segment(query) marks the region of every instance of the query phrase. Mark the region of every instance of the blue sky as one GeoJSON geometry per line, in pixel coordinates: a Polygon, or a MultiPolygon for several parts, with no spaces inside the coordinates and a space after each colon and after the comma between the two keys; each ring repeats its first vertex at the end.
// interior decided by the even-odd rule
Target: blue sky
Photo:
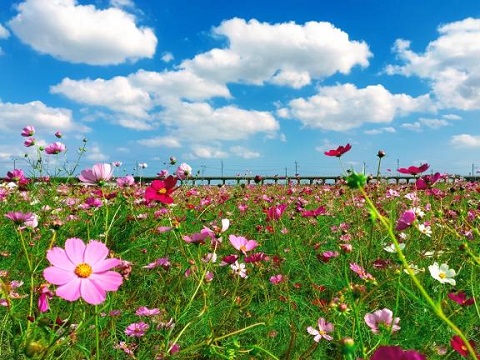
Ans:
{"type": "MultiPolygon", "coordinates": [[[[467,175],[480,169],[480,6],[477,1],[399,0],[297,1],[145,0],[27,0],[1,2],[0,12],[0,174],[12,169],[14,164],[29,171],[23,155],[35,150],[24,146],[20,131],[26,125],[35,125],[37,145],[45,145],[55,141],[54,133],[61,130],[67,149],[66,159],[74,164],[82,139],[87,138],[87,151],[81,160],[79,170],[99,162],[122,161],[118,174],[135,173],[138,163],[148,163],[144,175],[156,175],[172,155],[206,175],[258,174],[263,175],[338,175],[341,171],[339,160],[325,156],[322,152],[350,143],[353,149],[342,158],[346,166],[376,174],[377,150],[385,150],[383,171],[429,162],[432,171],[467,175]]],[[[49,158],[51,167],[66,160],[49,158]]]]}

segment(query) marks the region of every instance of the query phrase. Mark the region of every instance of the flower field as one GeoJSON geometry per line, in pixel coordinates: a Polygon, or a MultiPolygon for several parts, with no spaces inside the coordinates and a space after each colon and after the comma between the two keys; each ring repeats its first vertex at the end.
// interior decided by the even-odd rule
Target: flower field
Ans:
{"type": "MultiPolygon", "coordinates": [[[[77,181],[61,183],[53,179],[31,180],[21,170],[10,171],[0,190],[1,231],[0,260],[1,308],[0,359],[305,359],[476,359],[480,337],[480,311],[478,304],[480,272],[479,243],[480,185],[440,175],[420,175],[429,166],[405,168],[418,178],[416,183],[393,185],[380,180],[367,182],[364,175],[347,171],[343,181],[335,185],[279,185],[193,186],[190,167],[181,163],[174,175],[164,174],[148,184],[129,177],[114,178],[111,164],[99,164],[81,171],[77,181]]],[[[340,157],[351,148],[347,146],[325,155],[340,157]]]]}

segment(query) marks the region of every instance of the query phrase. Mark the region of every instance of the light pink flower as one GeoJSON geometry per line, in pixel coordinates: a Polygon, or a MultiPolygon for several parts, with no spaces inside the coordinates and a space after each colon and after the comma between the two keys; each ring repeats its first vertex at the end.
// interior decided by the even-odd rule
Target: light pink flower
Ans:
{"type": "Polygon", "coordinates": [[[99,163],[94,165],[93,165],[91,169],[86,169],[82,170],[78,178],[81,182],[88,184],[102,184],[108,181],[112,178],[113,174],[113,169],[111,164],[107,163],[99,163]]]}
{"type": "Polygon", "coordinates": [[[183,163],[179,165],[176,171],[176,175],[180,180],[184,180],[189,177],[190,177],[192,173],[192,169],[188,164],[184,163],[183,163]]]}
{"type": "Polygon", "coordinates": [[[229,236],[229,240],[233,247],[238,250],[244,253],[245,254],[249,251],[254,249],[258,246],[257,242],[253,240],[249,240],[242,236],[237,236],[233,234],[229,236]]]}
{"type": "Polygon", "coordinates": [[[55,142],[51,144],[50,144],[44,149],[46,154],[50,154],[50,155],[54,154],[58,154],[65,151],[66,149],[66,147],[63,143],[59,142],[55,142]]]}
{"type": "Polygon", "coordinates": [[[120,177],[116,179],[116,182],[117,186],[122,187],[126,187],[131,186],[135,184],[135,180],[133,176],[131,175],[127,175],[124,177],[120,177]]]}
{"type": "Polygon", "coordinates": [[[101,242],[92,239],[87,245],[80,238],[68,238],[65,243],[65,249],[58,247],[54,247],[47,252],[47,258],[52,265],[44,270],[43,274],[46,280],[51,283],[58,286],[56,290],[56,295],[68,301],[77,301],[80,297],[86,302],[93,305],[99,304],[105,301],[107,291],[117,291],[123,280],[122,276],[118,273],[110,270],[116,266],[120,265],[121,261],[115,258],[106,258],[109,254],[109,249],[101,242]]]}
{"type": "Polygon", "coordinates": [[[329,333],[333,332],[334,328],[333,324],[328,322],[323,318],[319,318],[318,321],[318,330],[312,327],[308,327],[307,330],[308,333],[314,336],[314,342],[318,342],[323,338],[328,341],[334,340],[332,336],[328,335],[329,333]]]}
{"type": "Polygon", "coordinates": [[[150,309],[147,307],[143,306],[139,308],[138,308],[136,312],[136,315],[139,316],[151,316],[160,314],[160,310],[157,308],[150,309]]]}
{"type": "Polygon", "coordinates": [[[376,312],[366,314],[364,318],[365,322],[371,329],[373,333],[378,334],[382,327],[392,332],[398,331],[401,328],[398,325],[400,318],[399,317],[393,318],[393,312],[387,308],[383,308],[385,309],[374,311],[376,312]]]}
{"type": "Polygon", "coordinates": [[[35,138],[31,137],[30,137],[24,141],[24,145],[25,147],[29,147],[34,146],[36,142],[35,138]]]}

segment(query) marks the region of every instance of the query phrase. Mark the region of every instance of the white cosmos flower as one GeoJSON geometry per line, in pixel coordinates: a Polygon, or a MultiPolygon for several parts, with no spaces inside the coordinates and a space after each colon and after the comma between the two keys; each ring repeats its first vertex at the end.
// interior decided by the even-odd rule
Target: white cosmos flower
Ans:
{"type": "MultiPolygon", "coordinates": [[[[396,253],[397,251],[394,244],[392,243],[388,245],[386,245],[383,249],[387,252],[392,253],[396,253]]],[[[399,243],[399,247],[402,252],[405,248],[405,243],[399,243]]]]}
{"type": "Polygon", "coordinates": [[[456,272],[454,269],[450,269],[447,264],[441,264],[440,267],[436,261],[434,264],[429,266],[428,268],[432,277],[441,283],[448,283],[454,286],[456,285],[456,282],[454,278],[456,276],[456,272]]]}

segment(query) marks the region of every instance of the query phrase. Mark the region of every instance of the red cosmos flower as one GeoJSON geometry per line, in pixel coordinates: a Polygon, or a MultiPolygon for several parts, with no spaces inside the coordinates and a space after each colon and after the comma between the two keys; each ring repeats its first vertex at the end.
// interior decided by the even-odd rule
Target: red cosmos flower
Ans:
{"type": "Polygon", "coordinates": [[[336,149],[331,150],[324,152],[325,155],[330,156],[340,157],[351,149],[351,145],[349,143],[344,146],[340,146],[336,149]]]}
{"type": "Polygon", "coordinates": [[[149,187],[147,187],[145,191],[144,198],[148,201],[155,200],[160,202],[164,204],[171,204],[175,200],[170,196],[173,191],[176,190],[175,186],[177,182],[177,178],[170,176],[165,179],[165,180],[154,180],[149,187]]]}
{"type": "Polygon", "coordinates": [[[448,294],[448,296],[451,300],[456,302],[457,303],[462,306],[469,306],[474,304],[475,303],[475,299],[473,298],[467,298],[466,294],[464,292],[460,291],[461,292],[453,292],[448,294]]]}
{"type": "Polygon", "coordinates": [[[386,359],[393,360],[426,360],[426,356],[413,350],[404,350],[398,346],[380,346],[374,353],[370,360],[382,360],[386,359]]]}
{"type": "MultiPolygon", "coordinates": [[[[466,357],[470,354],[469,353],[467,346],[466,346],[464,341],[457,335],[453,336],[450,342],[451,345],[454,350],[458,352],[461,356],[466,357]]],[[[475,344],[471,339],[469,343],[473,349],[475,345],[475,344]]],[[[480,358],[477,354],[477,358],[479,358],[480,360],[480,358]]]]}
{"type": "Polygon", "coordinates": [[[401,168],[397,169],[398,172],[404,174],[416,175],[425,171],[430,167],[429,164],[426,163],[419,166],[420,167],[412,166],[411,166],[407,168],[401,168]]]}

